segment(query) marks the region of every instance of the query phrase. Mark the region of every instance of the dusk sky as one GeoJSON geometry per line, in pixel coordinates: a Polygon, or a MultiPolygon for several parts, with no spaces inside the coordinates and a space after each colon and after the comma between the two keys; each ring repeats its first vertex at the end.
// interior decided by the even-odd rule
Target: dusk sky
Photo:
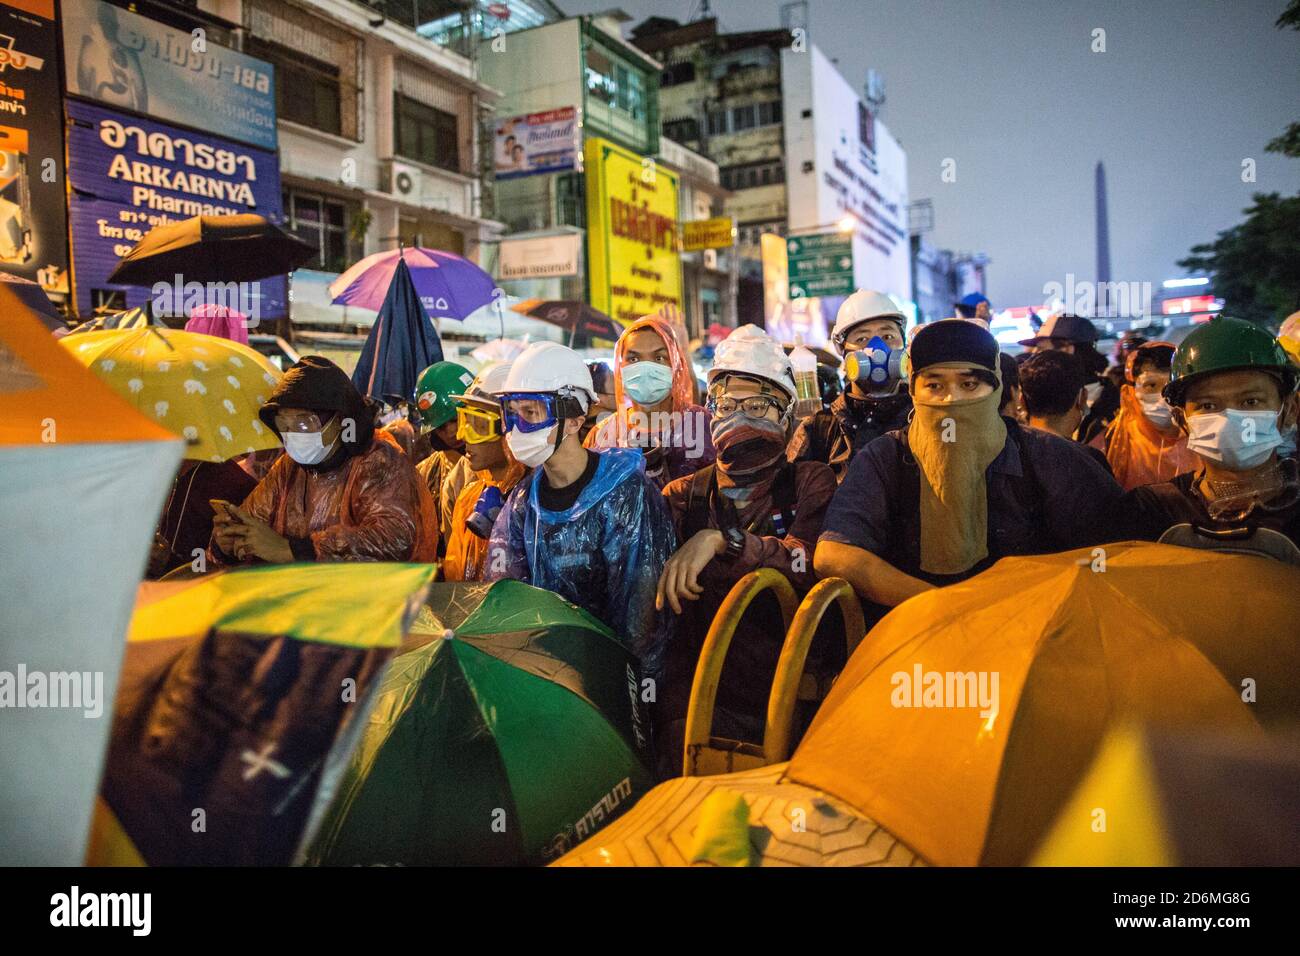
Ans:
{"type": "MultiPolygon", "coordinates": [[[[1184,273],[1174,264],[1195,244],[1238,222],[1253,192],[1300,192],[1300,161],[1265,152],[1264,145],[1300,116],[1300,32],[1274,28],[1286,0],[1069,0],[810,0],[810,39],[832,57],[850,82],[860,87],[870,66],[884,74],[888,98],[881,117],[908,152],[910,199],[933,199],[936,246],[990,255],[989,291],[996,307],[1039,303],[1045,282],[1095,278],[1093,168],[1099,159],[1107,166],[1113,281],[1159,282],[1184,273]],[[941,182],[943,159],[956,160],[956,183],[941,182]],[[1106,53],[1092,53],[1092,33],[1104,28],[1106,53]],[[1242,182],[1242,162],[1255,159],[1255,183],[1242,182]]],[[[780,20],[778,0],[717,0],[711,5],[724,31],[778,28],[780,20]]],[[[640,21],[651,14],[688,21],[699,0],[624,0],[616,4],[640,21]]],[[[557,0],[567,15],[608,10],[615,0],[557,0]]]]}

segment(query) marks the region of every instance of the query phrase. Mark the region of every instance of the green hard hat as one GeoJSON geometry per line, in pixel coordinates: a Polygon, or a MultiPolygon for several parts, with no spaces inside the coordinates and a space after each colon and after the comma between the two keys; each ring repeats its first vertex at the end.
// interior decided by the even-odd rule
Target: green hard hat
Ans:
{"type": "Polygon", "coordinates": [[[466,392],[474,379],[473,374],[463,366],[449,361],[442,361],[429,366],[418,377],[415,393],[415,400],[424,424],[431,428],[440,427],[456,417],[456,404],[452,396],[466,392]]]}
{"type": "Polygon", "coordinates": [[[1181,405],[1188,383],[1210,373],[1246,369],[1255,369],[1276,374],[1281,380],[1284,394],[1290,393],[1296,382],[1296,371],[1279,341],[1268,331],[1251,322],[1224,316],[1217,316],[1189,333],[1173,354],[1170,381],[1162,392],[1170,405],[1181,405]]]}

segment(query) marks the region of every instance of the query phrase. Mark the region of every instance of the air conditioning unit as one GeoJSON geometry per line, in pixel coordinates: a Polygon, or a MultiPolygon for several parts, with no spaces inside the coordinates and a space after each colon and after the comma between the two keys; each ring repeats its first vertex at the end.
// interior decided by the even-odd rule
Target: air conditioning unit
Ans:
{"type": "Polygon", "coordinates": [[[422,193],[422,171],[418,168],[408,164],[393,160],[387,163],[384,187],[386,191],[397,198],[414,203],[419,203],[422,193]]]}

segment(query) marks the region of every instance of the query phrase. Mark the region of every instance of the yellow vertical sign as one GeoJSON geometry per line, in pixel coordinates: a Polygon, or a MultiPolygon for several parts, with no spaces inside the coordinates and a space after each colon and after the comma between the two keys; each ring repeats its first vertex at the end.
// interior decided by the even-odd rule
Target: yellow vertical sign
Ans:
{"type": "Polygon", "coordinates": [[[682,285],[679,255],[677,251],[678,217],[678,177],[645,158],[598,137],[585,142],[584,157],[587,180],[588,256],[591,305],[617,319],[629,321],[660,310],[665,304],[681,310],[682,285]]]}

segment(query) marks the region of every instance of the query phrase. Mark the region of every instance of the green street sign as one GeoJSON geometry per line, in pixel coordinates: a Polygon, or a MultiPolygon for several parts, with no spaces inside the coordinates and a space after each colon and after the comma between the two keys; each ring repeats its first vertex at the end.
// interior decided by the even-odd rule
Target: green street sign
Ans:
{"type": "Polygon", "coordinates": [[[787,242],[788,272],[791,298],[849,295],[853,289],[853,262],[851,237],[835,233],[790,238],[787,242]]]}

